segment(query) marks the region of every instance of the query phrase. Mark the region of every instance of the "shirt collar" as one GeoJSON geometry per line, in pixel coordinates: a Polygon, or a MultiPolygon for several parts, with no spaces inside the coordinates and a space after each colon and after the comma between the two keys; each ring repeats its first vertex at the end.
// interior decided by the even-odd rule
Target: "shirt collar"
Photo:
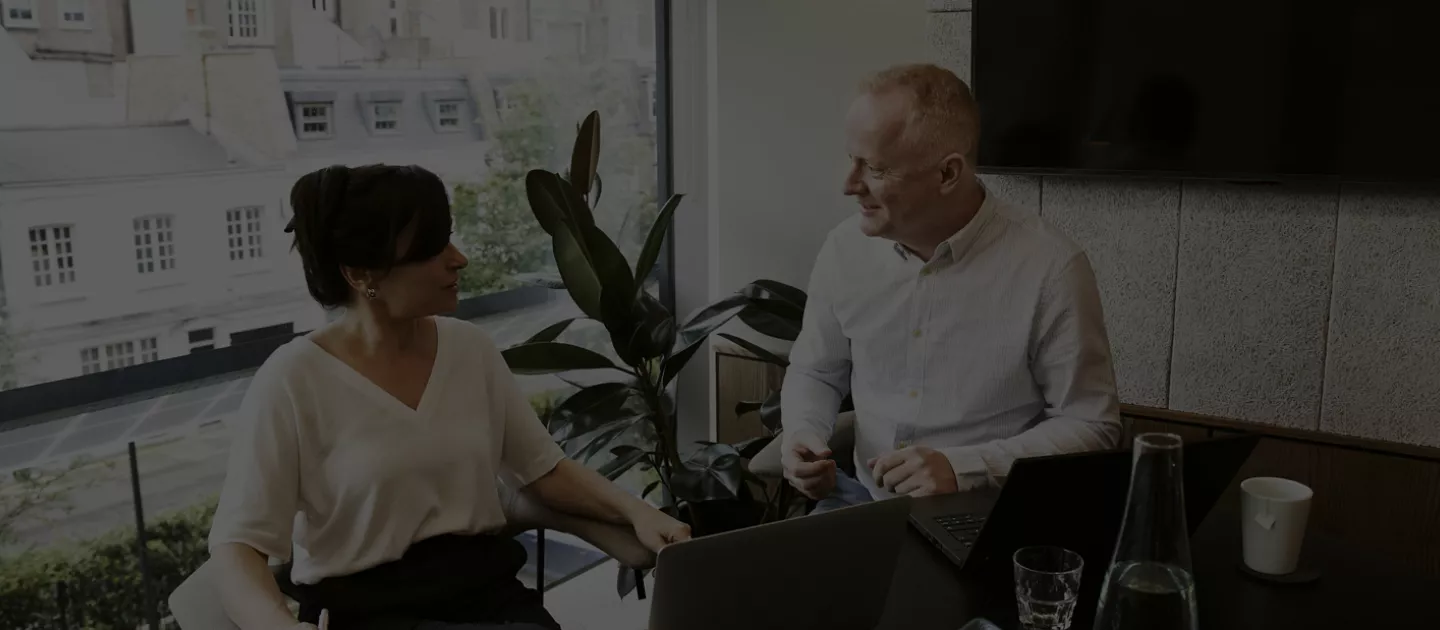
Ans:
{"type": "MultiPolygon", "coordinates": [[[[979,182],[984,198],[980,207],[970,221],[963,227],[940,244],[937,249],[931,261],[948,256],[953,260],[961,257],[975,240],[984,227],[997,212],[997,205],[1001,203],[983,182],[979,182]]],[[[893,243],[893,249],[900,258],[907,261],[911,258],[912,252],[907,248],[899,243],[893,243]]]]}

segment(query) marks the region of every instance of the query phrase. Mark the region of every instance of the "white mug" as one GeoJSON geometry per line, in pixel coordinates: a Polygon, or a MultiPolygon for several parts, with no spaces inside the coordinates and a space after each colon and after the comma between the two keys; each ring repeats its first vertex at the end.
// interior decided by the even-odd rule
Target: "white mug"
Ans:
{"type": "Polygon", "coordinates": [[[1242,521],[1243,557],[1246,566],[1259,573],[1281,575],[1292,573],[1297,567],[1314,491],[1305,485],[1289,479],[1270,477],[1257,477],[1244,480],[1241,485],[1242,493],[1241,517],[1242,521]]]}

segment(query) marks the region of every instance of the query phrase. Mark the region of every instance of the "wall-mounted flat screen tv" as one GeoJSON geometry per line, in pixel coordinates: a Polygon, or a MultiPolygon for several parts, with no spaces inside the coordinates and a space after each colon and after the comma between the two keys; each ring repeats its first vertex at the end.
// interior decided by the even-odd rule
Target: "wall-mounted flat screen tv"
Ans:
{"type": "Polygon", "coordinates": [[[974,0],[971,83],[981,108],[980,170],[988,172],[1076,173],[1253,180],[1410,181],[1440,182],[1440,1],[1418,0],[974,0]]]}

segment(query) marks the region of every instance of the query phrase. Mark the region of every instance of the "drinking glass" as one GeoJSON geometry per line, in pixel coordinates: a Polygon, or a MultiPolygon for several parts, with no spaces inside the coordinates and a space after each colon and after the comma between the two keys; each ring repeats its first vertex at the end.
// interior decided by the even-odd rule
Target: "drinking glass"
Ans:
{"type": "Polygon", "coordinates": [[[1084,563],[1080,555],[1067,549],[1051,546],[1035,546],[1018,549],[1013,557],[1015,584],[1020,623],[1028,630],[1066,630],[1070,627],[1079,592],[1084,563]]]}

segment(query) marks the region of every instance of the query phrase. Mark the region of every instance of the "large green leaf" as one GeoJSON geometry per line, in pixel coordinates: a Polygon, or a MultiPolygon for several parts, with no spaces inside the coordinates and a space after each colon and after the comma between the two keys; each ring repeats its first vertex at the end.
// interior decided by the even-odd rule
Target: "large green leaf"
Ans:
{"type": "Polygon", "coordinates": [[[565,215],[572,227],[595,227],[593,212],[582,191],[563,178],[556,177],[554,181],[564,203],[565,215]]]}
{"type": "Polygon", "coordinates": [[[726,444],[708,444],[694,452],[682,462],[682,466],[671,473],[671,485],[679,500],[689,502],[733,499],[738,497],[744,476],[744,469],[741,456],[733,446],[726,444]]]}
{"type": "Polygon", "coordinates": [[[663,364],[663,384],[669,385],[693,356],[711,333],[732,319],[746,307],[749,299],[741,295],[732,295],[709,306],[694,315],[678,332],[677,341],[680,345],[663,364]]]}
{"type": "Polygon", "coordinates": [[[587,462],[596,455],[610,447],[613,442],[631,431],[644,426],[644,414],[632,414],[627,416],[622,416],[590,433],[561,443],[562,448],[568,456],[582,462],[587,462]]]}
{"type": "Polygon", "coordinates": [[[784,367],[788,367],[789,361],[746,339],[726,333],[720,333],[719,336],[737,345],[756,356],[759,360],[784,367]]]}
{"type": "Polygon", "coordinates": [[[569,318],[556,323],[542,330],[524,342],[526,344],[554,341],[562,333],[577,319],[575,318],[569,318]]]}
{"type": "Polygon", "coordinates": [[[803,320],[803,313],[796,313],[787,305],[779,300],[760,298],[752,298],[749,304],[738,315],[742,322],[755,331],[771,337],[787,341],[795,341],[801,331],[803,320]]]}
{"type": "Polygon", "coordinates": [[[657,261],[665,239],[669,233],[674,213],[684,195],[677,194],[670,197],[660,211],[650,230],[636,264],[635,277],[642,288],[657,261]]]}
{"type": "Polygon", "coordinates": [[[568,203],[558,183],[560,179],[555,173],[541,169],[533,169],[526,174],[525,187],[528,201],[532,212],[548,235],[555,235],[558,227],[565,224],[566,208],[568,203]]]}
{"type": "Polygon", "coordinates": [[[599,468],[597,472],[608,479],[614,481],[645,459],[647,453],[642,449],[628,445],[610,449],[614,459],[599,468]]]}
{"type": "Polygon", "coordinates": [[[602,383],[587,387],[569,396],[550,412],[548,427],[553,439],[558,442],[589,433],[623,415],[630,415],[630,411],[626,410],[626,404],[635,392],[627,383],[602,383]]]}
{"type": "Polygon", "coordinates": [[[741,457],[745,459],[752,459],[774,440],[776,436],[762,436],[749,439],[734,445],[741,457]]]}
{"type": "Polygon", "coordinates": [[[647,292],[642,292],[635,304],[640,325],[635,331],[631,341],[631,346],[642,359],[651,359],[663,356],[674,347],[677,335],[675,319],[669,310],[656,298],[647,292]]]}
{"type": "Polygon", "coordinates": [[[781,416],[782,402],[782,389],[776,389],[772,393],[762,405],[759,410],[762,424],[765,428],[772,432],[778,433],[782,428],[781,416]]]}
{"type": "Polygon", "coordinates": [[[715,330],[722,326],[733,318],[749,304],[749,299],[740,295],[732,295],[708,306],[694,315],[680,328],[678,343],[684,346],[688,346],[707,337],[715,330]]]}
{"type": "Polygon", "coordinates": [[[763,407],[763,401],[741,401],[736,403],[735,408],[735,413],[737,416],[741,416],[757,411],[763,407]]]}
{"type": "Polygon", "coordinates": [[[793,286],[773,280],[759,279],[742,288],[739,292],[749,297],[756,298],[771,298],[780,300],[793,305],[803,312],[808,300],[806,292],[793,286]]]}
{"type": "Polygon", "coordinates": [[[555,258],[566,288],[572,299],[585,314],[594,319],[603,321],[602,296],[603,286],[596,271],[592,266],[582,246],[574,237],[570,229],[562,224],[555,233],[553,241],[555,258]]]}
{"type": "Polygon", "coordinates": [[[531,344],[523,344],[506,349],[501,353],[513,373],[530,375],[555,373],[575,370],[598,369],[620,369],[609,358],[588,349],[568,344],[556,342],[543,342],[531,344]]]}
{"type": "Polygon", "coordinates": [[[600,153],[600,124],[598,112],[592,111],[581,124],[573,147],[570,170],[570,180],[575,189],[588,199],[589,194],[594,184],[600,153]]]}

